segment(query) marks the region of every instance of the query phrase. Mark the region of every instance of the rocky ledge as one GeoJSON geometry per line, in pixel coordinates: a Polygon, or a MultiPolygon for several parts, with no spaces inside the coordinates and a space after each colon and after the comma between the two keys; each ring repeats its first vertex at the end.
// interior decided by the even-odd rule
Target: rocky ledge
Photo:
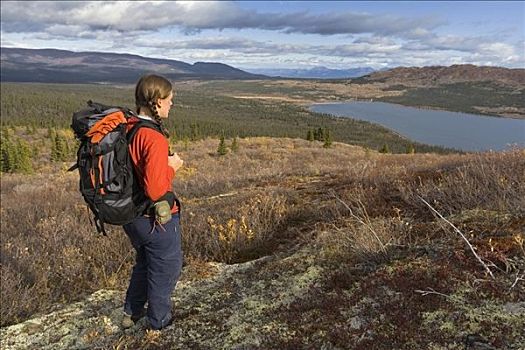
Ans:
{"type": "Polygon", "coordinates": [[[327,349],[387,349],[391,348],[414,349],[426,344],[428,349],[492,349],[522,349],[525,342],[525,302],[506,302],[486,299],[472,300],[472,290],[462,283],[445,294],[443,280],[447,273],[452,277],[456,271],[443,269],[442,251],[436,248],[421,247],[410,252],[390,252],[392,258],[388,264],[361,264],[351,266],[342,261],[338,266],[323,263],[323,257],[327,252],[312,244],[244,263],[231,265],[208,263],[202,278],[180,282],[173,295],[175,322],[163,331],[148,331],[144,318],[128,330],[121,329],[123,291],[100,290],[83,301],[66,306],[59,310],[0,330],[3,350],[25,349],[187,349],[295,349],[304,348],[327,349]],[[418,292],[417,285],[426,286],[418,292]]]}

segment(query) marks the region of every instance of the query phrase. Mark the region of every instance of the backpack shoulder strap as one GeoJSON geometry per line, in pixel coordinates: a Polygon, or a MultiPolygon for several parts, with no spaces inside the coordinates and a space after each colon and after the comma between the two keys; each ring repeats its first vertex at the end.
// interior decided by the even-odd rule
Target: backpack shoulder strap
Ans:
{"type": "Polygon", "coordinates": [[[147,120],[140,119],[131,129],[127,134],[127,138],[128,144],[131,143],[131,142],[133,138],[141,127],[145,127],[148,128],[153,129],[161,133],[163,133],[162,132],[159,125],[147,120]]]}

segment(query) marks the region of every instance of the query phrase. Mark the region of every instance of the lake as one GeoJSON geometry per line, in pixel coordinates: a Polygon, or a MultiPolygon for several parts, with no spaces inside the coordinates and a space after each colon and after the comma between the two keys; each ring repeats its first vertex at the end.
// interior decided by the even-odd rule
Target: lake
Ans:
{"type": "Polygon", "coordinates": [[[525,120],[493,117],[463,113],[435,110],[422,109],[381,102],[359,102],[313,104],[310,108],[311,111],[373,122],[392,130],[407,138],[421,143],[444,146],[466,151],[504,150],[514,145],[525,148],[525,120]]]}

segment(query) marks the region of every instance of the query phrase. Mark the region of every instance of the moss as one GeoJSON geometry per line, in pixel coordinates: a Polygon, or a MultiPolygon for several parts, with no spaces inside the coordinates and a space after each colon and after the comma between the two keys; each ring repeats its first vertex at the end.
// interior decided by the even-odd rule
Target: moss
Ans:
{"type": "Polygon", "coordinates": [[[519,348],[513,346],[522,346],[525,342],[525,337],[522,331],[525,327],[525,313],[519,311],[525,310],[525,306],[519,303],[503,304],[497,300],[485,300],[480,302],[465,297],[465,291],[460,291],[447,300],[450,302],[449,311],[443,310],[437,310],[432,312],[428,312],[423,315],[423,324],[425,328],[432,329],[437,329],[449,338],[460,335],[475,334],[481,334],[491,342],[502,344],[511,348],[519,348]],[[516,312],[509,312],[509,305],[513,310],[516,312]]]}

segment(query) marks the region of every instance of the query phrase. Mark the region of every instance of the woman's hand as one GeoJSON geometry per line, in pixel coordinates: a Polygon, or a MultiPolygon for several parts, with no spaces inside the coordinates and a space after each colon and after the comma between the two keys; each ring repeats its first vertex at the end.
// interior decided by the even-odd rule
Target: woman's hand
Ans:
{"type": "Polygon", "coordinates": [[[168,156],[168,165],[176,172],[183,164],[183,160],[176,154],[178,153],[174,153],[172,156],[168,156]]]}

